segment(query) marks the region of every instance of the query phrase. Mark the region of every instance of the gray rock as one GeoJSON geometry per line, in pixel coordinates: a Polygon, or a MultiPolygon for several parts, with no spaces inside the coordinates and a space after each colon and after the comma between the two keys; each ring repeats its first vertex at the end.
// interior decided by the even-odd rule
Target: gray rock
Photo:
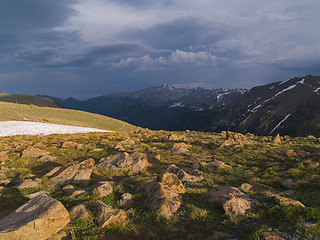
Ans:
{"type": "Polygon", "coordinates": [[[46,156],[43,156],[37,161],[42,162],[55,162],[57,159],[57,157],[52,156],[48,155],[44,155],[46,156]]]}

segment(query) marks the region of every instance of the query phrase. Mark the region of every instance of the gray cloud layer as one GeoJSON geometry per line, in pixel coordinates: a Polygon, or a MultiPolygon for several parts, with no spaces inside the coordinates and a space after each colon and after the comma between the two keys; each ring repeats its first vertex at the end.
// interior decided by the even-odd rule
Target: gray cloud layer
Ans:
{"type": "Polygon", "coordinates": [[[249,87],[300,75],[320,74],[320,33],[319,29],[320,15],[320,2],[316,0],[286,0],[278,1],[246,0],[242,1],[234,0],[200,0],[196,1],[186,0],[149,1],[145,0],[73,0],[69,1],[59,0],[52,1],[26,0],[2,0],[0,4],[0,91],[7,91],[13,93],[20,92],[32,94],[40,93],[66,97],[71,96],[85,98],[113,91],[128,91],[159,84],[166,83],[194,86],[198,85],[216,87],[249,87]]]}

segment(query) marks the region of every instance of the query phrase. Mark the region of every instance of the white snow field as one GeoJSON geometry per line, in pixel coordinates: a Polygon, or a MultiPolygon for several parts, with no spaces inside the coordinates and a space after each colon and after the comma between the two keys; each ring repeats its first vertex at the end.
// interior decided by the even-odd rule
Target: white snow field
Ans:
{"type": "Polygon", "coordinates": [[[94,128],[82,127],[72,126],[68,125],[64,125],[44,123],[35,122],[19,121],[0,121],[0,137],[18,135],[39,135],[62,134],[84,133],[95,132],[113,132],[111,131],[103,130],[94,128]]]}

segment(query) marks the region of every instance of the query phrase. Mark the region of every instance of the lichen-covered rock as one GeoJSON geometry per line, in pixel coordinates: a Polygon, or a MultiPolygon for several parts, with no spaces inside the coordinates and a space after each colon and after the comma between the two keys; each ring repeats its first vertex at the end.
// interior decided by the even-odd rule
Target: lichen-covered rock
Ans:
{"type": "Polygon", "coordinates": [[[82,184],[86,185],[89,183],[91,175],[93,170],[94,164],[95,163],[94,159],[90,158],[80,163],[79,166],[78,170],[75,176],[74,175],[73,183],[78,184],[82,184]]]}
{"type": "Polygon", "coordinates": [[[305,207],[300,201],[291,199],[289,198],[283,197],[276,194],[277,195],[272,195],[272,197],[277,204],[291,206],[289,205],[294,206],[298,206],[305,207]]]}
{"type": "Polygon", "coordinates": [[[131,173],[137,173],[141,171],[148,166],[148,163],[146,154],[137,152],[130,154],[129,154],[125,152],[123,153],[119,153],[100,159],[99,163],[96,166],[96,168],[107,168],[111,170],[118,171],[127,171],[131,173]]]}
{"type": "Polygon", "coordinates": [[[210,193],[211,198],[209,200],[210,203],[213,203],[218,205],[222,207],[229,216],[235,217],[240,215],[244,215],[246,211],[254,206],[254,202],[249,196],[245,194],[237,188],[228,186],[224,186],[214,189],[210,190],[209,195],[210,193]]]}
{"type": "Polygon", "coordinates": [[[168,167],[166,171],[167,172],[175,174],[181,181],[186,182],[198,182],[203,180],[203,176],[197,171],[192,169],[185,170],[187,171],[181,169],[175,165],[173,164],[169,166],[168,167]]]}
{"type": "Polygon", "coordinates": [[[181,205],[182,201],[182,196],[179,194],[185,193],[185,189],[182,183],[175,174],[169,173],[165,173],[160,175],[156,180],[150,183],[146,184],[146,189],[148,196],[145,202],[148,206],[157,211],[159,215],[167,218],[171,218],[176,211],[178,210],[181,205]]]}
{"type": "Polygon", "coordinates": [[[20,207],[15,211],[9,215],[1,219],[0,220],[0,240],[17,239],[26,240],[43,239],[47,239],[54,235],[67,225],[70,220],[68,212],[62,204],[62,203],[54,199],[44,195],[39,195],[20,207]]]}
{"type": "Polygon", "coordinates": [[[99,226],[101,227],[105,227],[113,223],[122,222],[126,219],[126,214],[123,210],[119,209],[115,209],[110,206],[100,203],[98,209],[96,220],[99,226]]]}
{"type": "Polygon", "coordinates": [[[76,142],[66,141],[62,141],[60,144],[60,148],[68,149],[75,148],[76,148],[78,144],[76,142]]]}
{"type": "Polygon", "coordinates": [[[101,198],[110,194],[113,192],[113,188],[110,184],[109,182],[105,181],[100,181],[97,186],[93,190],[93,194],[94,194],[99,198],[101,198]]]}

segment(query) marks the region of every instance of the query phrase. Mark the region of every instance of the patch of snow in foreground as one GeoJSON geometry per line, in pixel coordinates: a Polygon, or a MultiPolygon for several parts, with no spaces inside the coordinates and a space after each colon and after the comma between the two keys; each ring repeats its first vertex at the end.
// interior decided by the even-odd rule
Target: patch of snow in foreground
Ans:
{"type": "Polygon", "coordinates": [[[0,137],[18,135],[39,135],[62,134],[84,133],[95,132],[113,132],[111,131],[103,130],[94,128],[82,127],[71,126],[67,125],[63,125],[44,123],[35,122],[19,121],[2,121],[0,124],[0,137]]]}

